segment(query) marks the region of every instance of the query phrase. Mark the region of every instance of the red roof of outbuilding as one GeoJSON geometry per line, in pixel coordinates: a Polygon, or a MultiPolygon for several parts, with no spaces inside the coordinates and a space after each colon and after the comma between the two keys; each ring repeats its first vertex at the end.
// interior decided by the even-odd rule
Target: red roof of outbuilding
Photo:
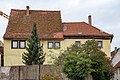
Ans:
{"type": "Polygon", "coordinates": [[[62,24],[65,26],[64,27],[63,31],[64,29],[64,36],[102,36],[105,37],[103,36],[108,37],[112,37],[113,35],[107,33],[102,31],[102,30],[99,29],[84,22],[66,22],[62,24]]]}

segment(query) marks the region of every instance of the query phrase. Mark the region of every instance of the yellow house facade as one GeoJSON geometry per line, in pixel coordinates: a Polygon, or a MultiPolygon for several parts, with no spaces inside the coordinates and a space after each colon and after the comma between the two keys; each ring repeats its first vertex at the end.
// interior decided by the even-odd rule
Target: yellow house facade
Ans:
{"type": "MultiPolygon", "coordinates": [[[[68,47],[72,45],[70,44],[75,44],[76,41],[80,41],[82,45],[85,41],[90,40],[92,39],[72,39],[68,40],[70,39],[66,39],[62,41],[57,41],[59,40],[56,41],[58,42],[60,42],[61,48],[59,49],[48,49],[48,42],[56,42],[55,40],[46,41],[42,41],[43,45],[43,50],[46,54],[46,58],[44,64],[53,64],[54,60],[52,57],[56,57],[59,56],[61,50],[64,50],[68,47]]],[[[24,65],[22,62],[22,54],[27,51],[24,49],[11,49],[11,40],[4,40],[5,46],[4,44],[5,48],[5,50],[4,48],[5,53],[8,53],[6,54],[4,54],[4,65],[6,66],[10,66],[13,65],[11,66],[20,65],[24,65]]],[[[102,41],[103,45],[103,47],[101,48],[103,52],[105,52],[108,57],[110,57],[110,40],[94,39],[97,41],[102,41]]]]}
{"type": "MultiPolygon", "coordinates": [[[[6,31],[4,35],[4,64],[5,66],[9,66],[24,65],[22,62],[22,54],[27,51],[25,49],[27,41],[27,40],[30,36],[31,35],[32,25],[34,21],[37,25],[37,30],[38,36],[43,44],[43,51],[46,53],[45,60],[44,64],[53,64],[54,59],[51,58],[53,57],[57,57],[60,53],[60,51],[64,50],[72,44],[82,45],[85,41],[94,39],[98,42],[98,46],[100,47],[103,52],[105,52],[108,57],[110,57],[110,44],[112,40],[113,35],[106,33],[88,23],[84,22],[64,22],[64,24],[61,20],[61,16],[60,11],[49,11],[33,10],[29,10],[29,7],[27,6],[26,10],[20,10],[12,9],[11,12],[8,24],[6,31]],[[56,47],[57,47],[57,49],[53,49],[56,47]]],[[[91,19],[89,19],[89,22],[91,22],[91,19]]]]}

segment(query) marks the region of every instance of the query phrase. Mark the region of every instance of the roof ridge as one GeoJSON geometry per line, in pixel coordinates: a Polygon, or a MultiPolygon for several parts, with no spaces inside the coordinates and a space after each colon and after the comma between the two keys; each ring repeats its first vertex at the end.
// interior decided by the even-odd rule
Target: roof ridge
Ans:
{"type": "MultiPolygon", "coordinates": [[[[60,10],[29,10],[32,11],[37,11],[35,12],[40,11],[43,12],[41,11],[46,12],[60,12],[60,10]]],[[[12,12],[12,10],[17,11],[27,11],[24,9],[11,9],[12,12]]]]}
{"type": "Polygon", "coordinates": [[[113,36],[113,35],[106,32],[94,26],[87,23],[83,21],[84,22],[62,22],[62,24],[71,24],[80,23],[84,23],[90,26],[91,27],[92,27],[98,30],[103,33],[108,34],[112,36],[113,36]]]}
{"type": "Polygon", "coordinates": [[[112,34],[110,34],[96,27],[85,22],[86,24],[100,31],[101,32],[106,33],[104,34],[108,34],[112,36],[112,34]]]}
{"type": "Polygon", "coordinates": [[[83,22],[79,22],[75,21],[77,22],[62,22],[63,24],[68,23],[68,24],[79,23],[85,23],[83,22]]]}

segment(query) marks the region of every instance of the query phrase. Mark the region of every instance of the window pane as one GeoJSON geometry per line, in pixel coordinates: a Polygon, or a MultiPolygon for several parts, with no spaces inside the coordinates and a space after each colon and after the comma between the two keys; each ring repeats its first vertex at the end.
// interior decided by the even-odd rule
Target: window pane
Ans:
{"type": "Polygon", "coordinates": [[[81,43],[80,45],[80,41],[75,41],[75,45],[78,47],[80,47],[81,43]]]}
{"type": "Polygon", "coordinates": [[[98,47],[102,47],[102,41],[98,41],[98,47]]]}
{"type": "Polygon", "coordinates": [[[53,48],[53,42],[48,42],[48,48],[53,48]]]}
{"type": "Polygon", "coordinates": [[[55,48],[60,48],[60,42],[55,42],[55,48]]]}
{"type": "Polygon", "coordinates": [[[20,48],[25,48],[25,44],[26,46],[25,41],[19,41],[20,45],[19,43],[20,47],[19,45],[20,48]]]}
{"type": "Polygon", "coordinates": [[[12,41],[12,48],[18,48],[18,41],[12,41]]]}

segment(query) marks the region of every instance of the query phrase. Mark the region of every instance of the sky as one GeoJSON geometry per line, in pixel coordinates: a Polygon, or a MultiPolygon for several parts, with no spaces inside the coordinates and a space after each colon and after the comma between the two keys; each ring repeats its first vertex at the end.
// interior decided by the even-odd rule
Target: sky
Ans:
{"type": "MultiPolygon", "coordinates": [[[[120,43],[120,10],[120,0],[0,0],[0,10],[9,15],[11,9],[26,9],[26,6],[30,6],[30,9],[41,10],[60,10],[61,12],[62,23],[63,22],[88,22],[88,15],[92,15],[92,25],[106,32],[114,35],[111,45],[111,51],[114,50],[114,47],[118,47],[119,49],[120,43]]],[[[1,16],[0,17],[0,40],[3,41],[3,36],[7,27],[8,20],[5,18],[1,16]]]]}

